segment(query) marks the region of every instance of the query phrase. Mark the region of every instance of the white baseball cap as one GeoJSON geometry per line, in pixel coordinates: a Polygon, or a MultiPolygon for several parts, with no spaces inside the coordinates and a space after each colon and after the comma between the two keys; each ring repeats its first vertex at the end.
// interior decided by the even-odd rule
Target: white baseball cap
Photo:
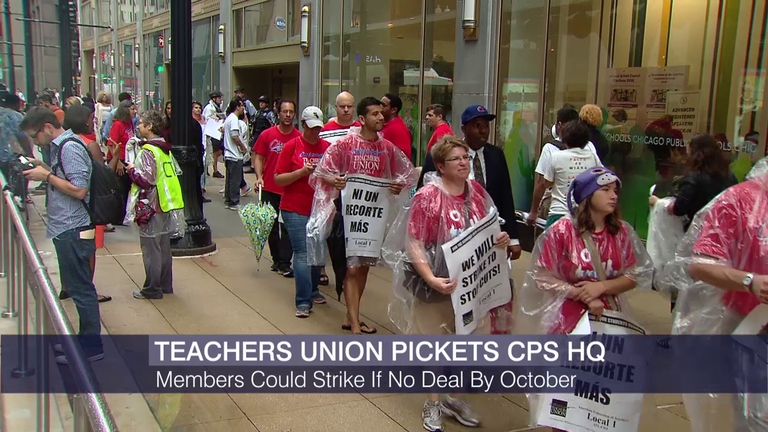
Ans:
{"type": "Polygon", "coordinates": [[[309,128],[321,127],[324,126],[323,116],[323,112],[319,108],[315,106],[307,106],[303,111],[301,116],[301,120],[304,121],[309,128]]]}

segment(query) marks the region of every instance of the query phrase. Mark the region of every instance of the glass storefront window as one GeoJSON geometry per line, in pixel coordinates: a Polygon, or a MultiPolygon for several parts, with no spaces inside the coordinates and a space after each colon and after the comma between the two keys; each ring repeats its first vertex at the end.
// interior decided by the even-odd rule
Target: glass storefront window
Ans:
{"type": "Polygon", "coordinates": [[[162,30],[151,34],[145,37],[145,58],[146,60],[144,89],[146,102],[144,109],[153,109],[162,111],[165,100],[165,87],[168,74],[166,70],[165,57],[165,45],[167,36],[162,30]]]}
{"type": "Polygon", "coordinates": [[[321,66],[322,70],[322,82],[320,103],[320,107],[326,117],[326,121],[336,116],[335,105],[335,98],[343,89],[348,87],[342,85],[340,73],[341,67],[341,36],[340,32],[342,20],[342,0],[323,1],[323,42],[321,66]]]}
{"type": "Polygon", "coordinates": [[[112,46],[110,45],[100,46],[98,50],[98,58],[97,60],[100,73],[98,91],[104,91],[111,95],[116,95],[117,88],[114,85],[114,58],[112,52],[112,46]]]}
{"type": "Polygon", "coordinates": [[[423,81],[423,91],[420,111],[417,107],[413,107],[414,126],[421,126],[420,146],[417,153],[422,157],[417,160],[414,154],[414,162],[423,161],[426,154],[427,145],[432,136],[433,130],[424,119],[427,107],[434,104],[441,104],[445,112],[445,119],[450,125],[453,114],[453,106],[452,102],[454,82],[453,83],[456,47],[457,7],[455,0],[430,0],[425,3],[426,11],[423,66],[421,75],[417,70],[406,71],[404,80],[408,83],[423,81]]]}
{"type": "Polygon", "coordinates": [[[122,26],[128,25],[134,23],[136,20],[136,13],[138,10],[137,0],[118,0],[117,5],[118,11],[119,25],[122,26]]]}
{"type": "Polygon", "coordinates": [[[111,0],[99,0],[99,24],[105,26],[112,26],[113,22],[112,21],[111,0]]]}
{"type": "Polygon", "coordinates": [[[542,76],[545,51],[547,10],[546,3],[539,0],[503,0],[502,5],[502,21],[500,42],[497,119],[495,123],[497,135],[496,142],[503,148],[510,174],[516,208],[528,211],[531,205],[536,157],[539,145],[540,105],[540,81],[542,76]]]}
{"type": "Polygon", "coordinates": [[[621,208],[624,217],[643,236],[647,235],[648,196],[651,186],[660,197],[673,193],[678,180],[687,173],[687,144],[695,134],[712,134],[720,143],[723,157],[730,160],[732,173],[741,180],[755,160],[765,155],[765,137],[754,131],[765,130],[768,121],[763,102],[766,91],[766,4],[758,2],[720,2],[716,0],[654,0],[606,2],[599,0],[549,0],[549,15],[545,2],[510,0],[503,2],[499,75],[499,107],[498,142],[505,147],[515,190],[515,201],[519,209],[529,211],[533,162],[542,143],[552,139],[551,132],[558,109],[569,106],[578,110],[585,104],[599,105],[603,115],[595,118],[592,140],[600,152],[604,164],[617,172],[623,181],[621,208]]]}
{"type": "MultiPolygon", "coordinates": [[[[94,24],[94,10],[93,5],[89,2],[84,2],[82,5],[80,19],[81,23],[86,24],[94,24]]],[[[92,39],[94,35],[93,28],[89,27],[80,27],[80,33],[83,39],[92,39]]]]}
{"type": "Polygon", "coordinates": [[[246,48],[290,42],[298,42],[300,26],[298,25],[300,18],[300,10],[294,9],[301,6],[294,0],[269,0],[262,3],[235,10],[233,15],[234,19],[234,35],[236,48],[246,48]]]}
{"type": "Polygon", "coordinates": [[[192,62],[192,69],[193,99],[200,101],[207,99],[207,95],[211,92],[212,79],[211,32],[211,19],[200,20],[192,23],[192,41],[193,45],[192,62]]]}
{"type": "MultiPolygon", "coordinates": [[[[367,96],[382,98],[387,92],[397,95],[402,99],[403,105],[400,115],[410,130],[415,144],[422,120],[419,114],[419,90],[422,66],[422,3],[405,0],[383,0],[372,3],[359,0],[346,0],[344,4],[344,27],[343,55],[350,60],[342,62],[342,80],[349,81],[349,90],[358,101],[367,96]]],[[[416,157],[418,150],[412,146],[412,157],[416,157]]]]}
{"type": "Polygon", "coordinates": [[[135,95],[135,92],[137,84],[136,76],[134,66],[134,41],[127,41],[120,44],[122,48],[120,55],[120,80],[119,82],[120,92],[126,92],[135,95]]]}
{"type": "Polygon", "coordinates": [[[149,16],[160,13],[170,10],[170,0],[144,0],[144,15],[149,16]]]}

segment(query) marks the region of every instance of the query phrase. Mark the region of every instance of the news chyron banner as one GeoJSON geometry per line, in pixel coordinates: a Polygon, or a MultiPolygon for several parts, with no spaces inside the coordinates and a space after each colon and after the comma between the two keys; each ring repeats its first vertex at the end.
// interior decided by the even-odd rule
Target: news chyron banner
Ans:
{"type": "Polygon", "coordinates": [[[506,249],[493,247],[501,232],[497,212],[494,207],[488,215],[458,236],[442,246],[443,251],[451,280],[457,280],[457,286],[451,297],[455,316],[456,334],[469,335],[477,328],[478,320],[487,315],[491,309],[511,302],[512,295],[509,280],[509,269],[506,257],[506,249]]]}
{"type": "Polygon", "coordinates": [[[376,258],[380,256],[387,225],[388,216],[390,210],[389,189],[392,181],[361,174],[347,176],[345,189],[341,192],[342,211],[344,223],[347,257],[369,257],[376,258]]]}
{"type": "Polygon", "coordinates": [[[644,329],[619,312],[605,310],[601,317],[589,316],[593,336],[600,336],[606,347],[615,355],[610,361],[589,372],[582,371],[576,376],[578,384],[573,392],[561,394],[546,394],[540,396],[537,409],[537,422],[539,426],[544,426],[576,432],[599,432],[608,430],[615,432],[634,432],[638,430],[643,401],[643,394],[618,394],[612,390],[618,382],[644,382],[645,359],[624,352],[625,336],[632,335],[645,335],[644,329]],[[592,379],[598,372],[602,375],[599,381],[592,379]]]}
{"type": "MultiPolygon", "coordinates": [[[[600,324],[593,321],[595,332],[579,336],[553,335],[530,336],[520,335],[445,335],[441,336],[385,335],[370,338],[330,335],[102,335],[104,360],[88,363],[96,391],[107,393],[173,394],[178,393],[509,393],[538,394],[546,413],[538,417],[541,423],[572,431],[630,431],[636,424],[640,395],[651,393],[750,394],[759,396],[768,393],[768,366],[765,359],[766,343],[760,336],[683,336],[611,334],[597,327],[602,323],[622,327],[618,318],[605,314],[600,324]]],[[[63,348],[68,358],[79,350],[77,337],[4,335],[0,337],[0,390],[4,393],[79,393],[76,371],[68,366],[55,367],[52,359],[63,348]],[[49,366],[49,379],[42,380],[36,358],[49,366]],[[19,377],[18,370],[34,369],[35,373],[19,377]]],[[[536,414],[538,405],[532,404],[532,413],[536,414]]]]}

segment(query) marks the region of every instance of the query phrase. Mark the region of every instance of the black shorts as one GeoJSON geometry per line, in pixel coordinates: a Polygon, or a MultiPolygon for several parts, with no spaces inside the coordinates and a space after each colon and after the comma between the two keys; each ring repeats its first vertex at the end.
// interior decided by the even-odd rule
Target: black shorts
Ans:
{"type": "Polygon", "coordinates": [[[219,140],[211,138],[211,141],[213,152],[220,152],[224,149],[223,148],[221,140],[219,140]]]}

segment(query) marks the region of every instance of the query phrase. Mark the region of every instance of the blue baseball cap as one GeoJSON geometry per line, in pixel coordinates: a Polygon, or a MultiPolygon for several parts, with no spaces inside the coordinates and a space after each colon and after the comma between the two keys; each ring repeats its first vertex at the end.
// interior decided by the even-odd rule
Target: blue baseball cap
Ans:
{"type": "Polygon", "coordinates": [[[471,105],[466,108],[462,114],[461,119],[462,125],[465,125],[475,118],[482,117],[488,118],[489,122],[495,119],[497,115],[490,114],[484,106],[480,105],[471,105]]]}

